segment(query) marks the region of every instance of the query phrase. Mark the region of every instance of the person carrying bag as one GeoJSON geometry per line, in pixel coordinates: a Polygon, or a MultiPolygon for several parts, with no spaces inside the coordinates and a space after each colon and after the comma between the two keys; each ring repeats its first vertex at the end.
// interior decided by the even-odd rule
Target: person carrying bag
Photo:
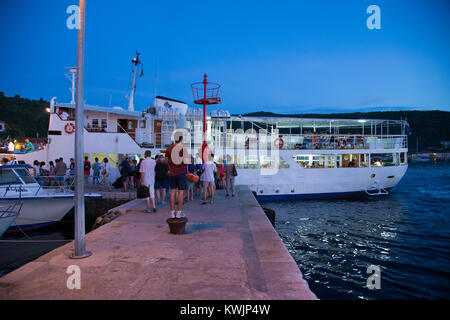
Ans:
{"type": "Polygon", "coordinates": [[[238,174],[235,165],[232,163],[227,163],[230,161],[225,161],[224,168],[226,179],[226,196],[229,196],[230,190],[233,197],[234,197],[234,182],[235,178],[238,174]]]}

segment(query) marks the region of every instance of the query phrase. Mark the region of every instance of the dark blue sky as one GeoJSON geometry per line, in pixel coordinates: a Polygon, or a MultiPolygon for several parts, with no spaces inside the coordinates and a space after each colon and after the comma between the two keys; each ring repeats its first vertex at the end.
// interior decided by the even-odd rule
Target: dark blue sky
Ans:
{"type": "MultiPolygon", "coordinates": [[[[157,63],[158,82],[157,94],[183,100],[192,106],[190,83],[202,80],[203,73],[207,72],[210,80],[221,83],[222,108],[238,113],[262,110],[284,113],[362,111],[405,108],[450,110],[450,1],[444,0],[399,1],[395,0],[295,1],[202,1],[111,1],[87,0],[85,80],[85,98],[88,103],[108,106],[111,95],[113,105],[125,106],[131,70],[131,60],[136,50],[141,51],[145,75],[138,81],[135,106],[139,109],[150,105],[154,96],[154,71],[157,63]],[[369,30],[366,26],[367,15],[366,8],[373,3],[381,8],[381,30],[369,30]]],[[[67,6],[79,3],[75,0],[1,0],[0,5],[0,35],[2,42],[0,53],[0,90],[9,95],[19,94],[24,97],[49,99],[54,95],[62,102],[70,101],[69,82],[64,76],[65,67],[76,65],[76,50],[77,32],[66,28],[67,6]]]]}

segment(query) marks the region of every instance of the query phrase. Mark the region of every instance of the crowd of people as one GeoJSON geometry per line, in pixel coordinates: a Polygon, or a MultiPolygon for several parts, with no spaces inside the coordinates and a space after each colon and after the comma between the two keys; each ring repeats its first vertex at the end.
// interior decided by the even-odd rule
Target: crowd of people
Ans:
{"type": "MultiPolygon", "coordinates": [[[[3,140],[0,144],[0,153],[14,154],[18,148],[17,153],[28,153],[33,152],[34,148],[33,144],[29,139],[25,139],[23,144],[15,142],[15,140],[14,140],[10,138],[3,140]]],[[[44,144],[45,143],[41,142],[39,149],[43,148],[44,144]]]]}
{"type": "Polygon", "coordinates": [[[172,218],[181,218],[185,216],[182,210],[184,201],[193,201],[196,197],[201,198],[202,204],[206,204],[209,197],[209,203],[214,204],[215,191],[217,187],[226,189],[226,196],[234,196],[234,179],[237,174],[236,167],[232,163],[215,164],[213,155],[209,154],[204,164],[197,154],[196,160],[181,147],[182,135],[177,141],[168,147],[164,155],[157,155],[153,158],[150,150],[145,151],[145,158],[136,164],[132,160],[125,158],[119,166],[121,174],[120,179],[125,192],[128,188],[138,188],[138,194],[143,192],[147,207],[146,212],[156,212],[156,205],[165,203],[166,194],[169,194],[170,213],[172,218]]]}
{"type": "MultiPolygon", "coordinates": [[[[144,189],[147,212],[156,212],[156,205],[165,204],[167,195],[169,195],[170,212],[172,218],[181,218],[185,216],[182,210],[183,203],[198,198],[202,200],[201,204],[214,203],[216,188],[226,189],[226,196],[235,196],[234,187],[234,180],[237,175],[236,167],[231,162],[231,157],[219,164],[214,162],[214,155],[208,154],[204,156],[206,161],[202,161],[197,153],[196,158],[190,156],[181,146],[182,136],[166,149],[165,156],[161,154],[152,156],[150,149],[145,152],[144,158],[139,161],[126,156],[119,164],[120,176],[112,186],[121,188],[125,191],[136,188],[139,196],[139,189],[144,189]]],[[[75,173],[75,162],[72,157],[67,165],[62,157],[47,163],[35,160],[32,166],[32,174],[41,185],[61,187],[65,185],[73,185],[75,173]]],[[[111,170],[107,157],[101,161],[96,157],[92,164],[86,155],[83,164],[85,185],[98,185],[101,191],[106,188],[109,192],[113,190],[109,180],[111,170]]],[[[25,162],[21,161],[17,162],[14,157],[2,159],[1,165],[20,164],[25,162]]]]}

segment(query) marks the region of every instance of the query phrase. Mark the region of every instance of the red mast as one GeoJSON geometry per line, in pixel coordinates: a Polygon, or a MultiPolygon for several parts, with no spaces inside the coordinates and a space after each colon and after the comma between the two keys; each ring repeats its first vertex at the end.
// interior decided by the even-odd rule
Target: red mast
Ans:
{"type": "Polygon", "coordinates": [[[204,74],[203,82],[199,82],[191,84],[195,104],[203,105],[203,142],[201,151],[203,164],[207,161],[209,153],[204,151],[208,147],[206,139],[207,135],[207,105],[212,104],[221,104],[221,98],[217,96],[221,85],[216,83],[208,82],[207,79],[207,74],[204,74]]]}

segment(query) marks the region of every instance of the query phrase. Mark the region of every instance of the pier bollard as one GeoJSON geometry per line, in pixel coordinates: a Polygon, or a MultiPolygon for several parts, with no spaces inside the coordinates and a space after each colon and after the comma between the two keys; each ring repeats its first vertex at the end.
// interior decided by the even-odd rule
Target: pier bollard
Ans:
{"type": "Polygon", "coordinates": [[[169,218],[166,220],[168,224],[170,229],[170,233],[175,234],[184,234],[185,232],[185,227],[188,220],[186,217],[182,217],[184,218],[169,218]]]}

